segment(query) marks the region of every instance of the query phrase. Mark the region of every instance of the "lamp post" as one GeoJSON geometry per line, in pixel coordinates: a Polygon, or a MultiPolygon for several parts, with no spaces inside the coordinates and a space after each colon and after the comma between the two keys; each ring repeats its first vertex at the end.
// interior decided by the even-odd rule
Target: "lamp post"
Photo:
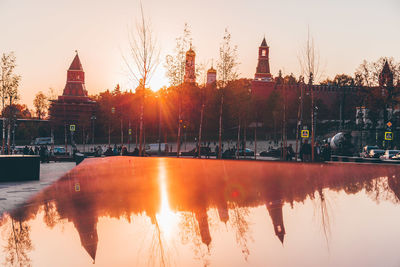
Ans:
{"type": "Polygon", "coordinates": [[[158,99],[158,104],[159,110],[158,115],[159,119],[158,132],[158,156],[162,155],[161,154],[161,96],[156,96],[158,99]]]}
{"type": "Polygon", "coordinates": [[[92,144],[94,145],[95,128],[95,123],[96,117],[95,115],[92,115],[90,119],[92,120],[92,144]]]}
{"type": "MultiPolygon", "coordinates": [[[[111,118],[109,121],[108,137],[108,145],[110,148],[111,144],[111,140],[110,136],[111,128],[110,123],[111,125],[111,118]]],[[[112,107],[111,109],[111,113],[114,114],[115,112],[115,107],[112,107]]]]}
{"type": "Polygon", "coordinates": [[[13,115],[13,128],[12,133],[13,137],[12,144],[13,150],[15,147],[15,135],[16,119],[16,115],[13,115]]]}

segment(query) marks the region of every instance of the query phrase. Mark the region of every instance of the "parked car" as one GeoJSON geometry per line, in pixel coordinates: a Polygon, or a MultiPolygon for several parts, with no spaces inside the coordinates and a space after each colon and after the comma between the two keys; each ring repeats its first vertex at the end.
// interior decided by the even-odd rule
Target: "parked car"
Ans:
{"type": "Polygon", "coordinates": [[[153,144],[147,144],[145,148],[145,153],[149,155],[157,155],[159,151],[159,145],[160,147],[161,153],[164,154],[166,152],[168,152],[168,144],[164,143],[161,143],[160,145],[157,143],[153,144]]]}
{"type": "MultiPolygon", "coordinates": [[[[222,158],[225,159],[232,159],[236,158],[236,149],[226,149],[222,154],[222,158]]],[[[239,156],[247,156],[249,157],[254,156],[254,151],[248,148],[244,149],[246,150],[240,149],[239,152],[239,156]]]]}
{"type": "MultiPolygon", "coordinates": [[[[200,147],[200,152],[201,156],[215,156],[215,153],[211,152],[211,151],[210,147],[202,147],[204,146],[200,147]]],[[[184,156],[197,156],[198,154],[196,150],[196,148],[193,149],[187,152],[181,152],[181,155],[184,156]]]]}
{"type": "Polygon", "coordinates": [[[31,143],[31,145],[37,145],[35,146],[46,145],[50,145],[54,144],[54,140],[53,137],[38,137],[40,138],[35,138],[31,143]]]}
{"type": "Polygon", "coordinates": [[[56,155],[68,155],[67,151],[66,153],[65,147],[54,147],[53,154],[56,155]]]}
{"type": "Polygon", "coordinates": [[[266,151],[262,151],[260,154],[260,156],[265,157],[277,157],[279,158],[281,154],[281,149],[273,149],[266,151]]]}
{"type": "Polygon", "coordinates": [[[372,145],[366,145],[368,146],[364,146],[360,154],[360,157],[367,158],[369,157],[369,154],[370,150],[375,149],[379,149],[379,147],[374,145],[370,146],[372,145]]]}
{"type": "Polygon", "coordinates": [[[384,154],[385,155],[380,156],[380,159],[383,160],[387,160],[391,159],[395,156],[400,152],[400,150],[386,150],[384,154]]]}
{"type": "Polygon", "coordinates": [[[392,157],[392,160],[400,160],[400,152],[398,153],[392,157]]]}
{"type": "Polygon", "coordinates": [[[374,149],[370,150],[370,151],[368,155],[369,158],[378,158],[384,154],[385,152],[385,150],[379,149],[374,149]]]}

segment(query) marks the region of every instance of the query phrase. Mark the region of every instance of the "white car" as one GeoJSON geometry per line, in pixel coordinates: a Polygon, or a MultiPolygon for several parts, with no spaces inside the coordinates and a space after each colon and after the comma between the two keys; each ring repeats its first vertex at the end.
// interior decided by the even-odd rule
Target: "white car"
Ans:
{"type": "Polygon", "coordinates": [[[387,160],[392,159],[393,156],[397,155],[400,151],[400,150],[386,150],[384,154],[385,155],[380,156],[380,159],[383,160],[387,160]]]}
{"type": "MultiPolygon", "coordinates": [[[[157,143],[155,144],[147,144],[145,148],[145,150],[146,154],[151,155],[157,155],[159,151],[159,144],[157,143]]],[[[168,144],[164,143],[161,143],[160,146],[160,152],[163,153],[166,151],[168,151],[168,144]]]]}

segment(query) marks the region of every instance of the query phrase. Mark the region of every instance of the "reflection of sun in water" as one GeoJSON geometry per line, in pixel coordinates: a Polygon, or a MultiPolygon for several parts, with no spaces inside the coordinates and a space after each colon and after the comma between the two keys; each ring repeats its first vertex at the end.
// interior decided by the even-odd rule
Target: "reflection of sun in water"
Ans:
{"type": "Polygon", "coordinates": [[[165,238],[170,239],[172,235],[172,233],[176,227],[178,222],[178,214],[172,211],[169,204],[168,194],[166,182],[166,174],[165,165],[163,161],[165,159],[160,159],[159,170],[159,183],[161,195],[161,204],[159,212],[156,214],[156,218],[159,225],[160,229],[163,234],[165,238]]]}

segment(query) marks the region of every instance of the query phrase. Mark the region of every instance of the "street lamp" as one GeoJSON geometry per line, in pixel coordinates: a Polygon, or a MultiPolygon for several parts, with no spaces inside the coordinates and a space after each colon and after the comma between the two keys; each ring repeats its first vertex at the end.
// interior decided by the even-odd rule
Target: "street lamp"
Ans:
{"type": "MultiPolygon", "coordinates": [[[[111,128],[110,130],[111,118],[109,121],[108,137],[108,145],[110,148],[111,144],[110,134],[111,128]]],[[[112,107],[111,109],[111,113],[114,114],[115,112],[115,107],[112,107]]]]}
{"type": "Polygon", "coordinates": [[[92,144],[94,144],[95,128],[95,124],[96,116],[94,115],[92,115],[90,119],[92,120],[92,144]]]}

